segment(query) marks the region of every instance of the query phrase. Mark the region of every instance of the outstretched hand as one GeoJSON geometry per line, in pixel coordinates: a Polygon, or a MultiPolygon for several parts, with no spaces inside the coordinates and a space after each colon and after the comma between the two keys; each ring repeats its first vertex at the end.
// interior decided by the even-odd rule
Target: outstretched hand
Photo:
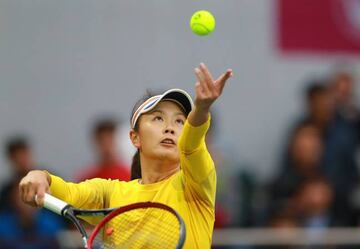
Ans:
{"type": "Polygon", "coordinates": [[[226,82],[233,74],[232,69],[229,69],[215,80],[213,78],[211,74],[208,69],[204,63],[200,63],[200,66],[195,68],[195,73],[198,80],[195,85],[196,91],[195,103],[195,107],[193,111],[189,114],[189,121],[193,126],[198,126],[206,122],[211,105],[221,96],[224,87],[226,82]]]}
{"type": "Polygon", "coordinates": [[[229,69],[218,78],[219,79],[214,80],[211,74],[208,69],[204,63],[200,63],[199,67],[195,68],[195,73],[198,80],[195,85],[196,91],[195,106],[201,109],[209,109],[212,103],[220,96],[222,92],[226,82],[233,74],[231,69],[229,69]]]}

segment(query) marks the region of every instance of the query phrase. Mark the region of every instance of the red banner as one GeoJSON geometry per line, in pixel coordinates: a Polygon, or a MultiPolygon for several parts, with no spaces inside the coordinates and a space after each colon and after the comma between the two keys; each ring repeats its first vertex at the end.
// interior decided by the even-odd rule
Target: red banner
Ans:
{"type": "Polygon", "coordinates": [[[343,52],[355,54],[360,54],[360,0],[278,0],[278,44],[280,49],[286,52],[309,52],[336,53],[343,52]]]}

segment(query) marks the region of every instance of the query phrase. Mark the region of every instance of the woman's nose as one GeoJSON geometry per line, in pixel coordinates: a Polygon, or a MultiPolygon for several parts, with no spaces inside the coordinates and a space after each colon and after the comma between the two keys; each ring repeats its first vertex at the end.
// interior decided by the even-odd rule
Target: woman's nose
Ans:
{"type": "Polygon", "coordinates": [[[166,128],[165,131],[165,133],[168,133],[175,134],[175,133],[174,129],[170,128],[166,128]]]}
{"type": "Polygon", "coordinates": [[[165,131],[165,133],[168,133],[175,134],[175,130],[172,125],[173,124],[168,124],[170,123],[166,124],[165,131]]]}

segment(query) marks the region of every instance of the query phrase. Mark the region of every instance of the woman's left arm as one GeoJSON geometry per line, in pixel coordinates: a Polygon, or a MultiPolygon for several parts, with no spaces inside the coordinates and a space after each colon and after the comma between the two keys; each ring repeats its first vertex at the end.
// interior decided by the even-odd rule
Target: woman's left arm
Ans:
{"type": "Polygon", "coordinates": [[[210,116],[209,112],[211,104],[221,95],[224,86],[227,79],[232,76],[232,70],[228,70],[215,81],[213,81],[210,73],[204,64],[200,64],[200,67],[195,69],[196,74],[199,81],[196,84],[196,97],[194,110],[190,113],[186,122],[179,140],[179,149],[181,153],[181,164],[186,183],[193,196],[207,202],[210,206],[214,206],[216,186],[216,174],[213,161],[206,147],[205,140],[205,136],[210,124],[210,116]]]}

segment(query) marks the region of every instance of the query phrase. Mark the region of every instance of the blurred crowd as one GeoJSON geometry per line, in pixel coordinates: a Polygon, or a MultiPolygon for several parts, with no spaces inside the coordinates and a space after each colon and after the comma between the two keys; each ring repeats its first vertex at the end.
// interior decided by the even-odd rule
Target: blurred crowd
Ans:
{"type": "MultiPolygon", "coordinates": [[[[18,191],[19,191],[18,185],[21,178],[25,176],[30,170],[37,169],[47,169],[47,165],[38,165],[29,139],[26,136],[17,134],[8,138],[4,145],[4,150],[11,172],[11,178],[2,186],[0,194],[0,248],[13,249],[39,249],[60,248],[58,236],[60,232],[66,229],[74,229],[70,223],[66,223],[63,218],[44,209],[39,209],[31,207],[25,204],[20,200],[18,191]]],[[[74,172],[73,181],[77,182],[92,178],[117,179],[126,181],[130,180],[130,169],[128,165],[121,157],[117,148],[118,138],[117,134],[119,123],[115,118],[106,117],[98,120],[94,123],[91,133],[91,139],[93,143],[95,161],[84,167],[78,172],[74,172]]]]}
{"type": "Polygon", "coordinates": [[[290,133],[277,177],[271,181],[268,187],[268,205],[265,215],[265,224],[278,227],[296,227],[317,228],[358,226],[360,221],[357,191],[359,187],[359,177],[357,156],[359,143],[360,127],[359,110],[356,104],[354,89],[354,80],[351,74],[344,72],[339,72],[331,78],[313,80],[308,83],[304,96],[306,105],[306,113],[296,121],[290,133]]]}
{"type": "MultiPolygon", "coordinates": [[[[218,163],[218,196],[216,220],[215,227],[240,227],[244,228],[257,227],[269,227],[278,229],[299,228],[307,228],[310,236],[321,236],[321,231],[333,227],[360,227],[359,147],[360,137],[360,114],[355,94],[355,79],[349,71],[342,70],[327,77],[310,79],[305,85],[303,95],[304,113],[289,125],[282,153],[274,176],[267,183],[259,182],[254,172],[234,161],[223,160],[218,163]],[[224,167],[235,169],[224,177],[221,172],[224,167]]],[[[314,246],[306,247],[276,246],[272,248],[360,248],[357,246],[340,247],[314,246]]],[[[253,247],[230,247],[234,248],[255,248],[253,247]]]]}
{"type": "Polygon", "coordinates": [[[251,173],[242,171],[237,176],[236,182],[242,191],[239,202],[245,207],[240,206],[237,210],[246,209],[248,213],[242,217],[238,215],[238,220],[231,218],[234,223],[224,225],[248,227],[255,226],[315,227],[356,226],[360,224],[358,191],[359,193],[358,151],[360,139],[360,114],[357,105],[354,91],[355,84],[353,76],[348,72],[342,71],[328,77],[313,79],[306,83],[303,95],[305,106],[303,115],[297,118],[293,124],[289,124],[290,127],[279,163],[275,177],[265,184],[259,184],[251,173]]]}
{"type": "MultiPolygon", "coordinates": [[[[329,227],[355,227],[360,225],[360,201],[358,149],[360,138],[360,115],[355,96],[355,83],[352,74],[346,71],[341,71],[327,77],[313,79],[305,84],[304,93],[305,113],[289,125],[289,130],[275,177],[266,183],[258,181],[256,175],[248,168],[240,164],[241,158],[228,157],[226,149],[217,143],[216,135],[218,136],[216,113],[213,114],[213,124],[207,136],[207,143],[216,165],[218,174],[218,184],[215,227],[259,227],[292,228],[299,227],[325,229],[329,227]]],[[[43,209],[36,209],[25,205],[19,200],[18,189],[18,182],[31,169],[47,169],[47,165],[38,165],[33,152],[31,140],[24,136],[16,134],[6,140],[3,147],[11,172],[11,177],[2,185],[0,195],[0,248],[58,248],[56,237],[59,231],[71,228],[63,219],[43,209]]],[[[119,154],[117,133],[120,123],[114,118],[102,118],[93,123],[91,134],[95,160],[86,165],[78,172],[73,172],[73,181],[80,181],[96,177],[118,179],[126,181],[130,180],[130,167],[119,154]]]]}

